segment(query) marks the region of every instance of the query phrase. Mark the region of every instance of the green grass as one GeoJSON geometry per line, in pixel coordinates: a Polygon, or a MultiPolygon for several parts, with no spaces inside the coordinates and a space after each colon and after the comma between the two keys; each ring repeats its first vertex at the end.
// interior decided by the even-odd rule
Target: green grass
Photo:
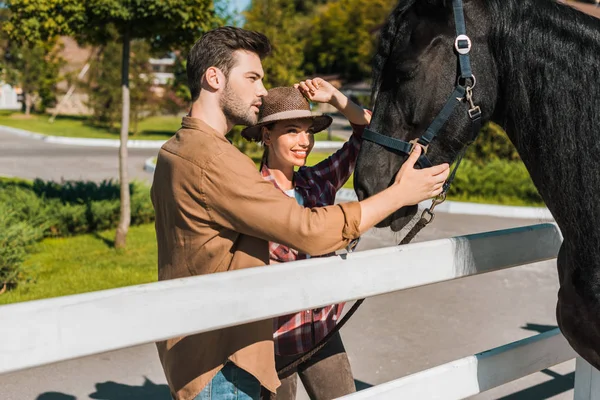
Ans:
{"type": "MultiPolygon", "coordinates": [[[[88,138],[119,139],[119,134],[118,127],[111,131],[105,128],[98,127],[91,125],[86,117],[64,116],[57,117],[54,123],[49,123],[49,115],[33,115],[29,118],[25,118],[23,114],[0,114],[0,125],[12,127],[26,130],[47,135],[70,137],[88,138]]],[[[172,136],[180,126],[181,120],[179,117],[167,116],[156,116],[147,118],[139,123],[139,133],[135,135],[130,134],[130,139],[151,140],[165,140],[172,136]]]]}
{"type": "MultiPolygon", "coordinates": [[[[0,112],[0,125],[8,126],[46,135],[83,138],[119,139],[119,127],[117,126],[112,130],[92,125],[88,122],[88,118],[83,116],[58,116],[53,123],[49,123],[49,115],[45,115],[33,114],[27,118],[22,113],[4,112],[0,112]]],[[[176,116],[154,116],[140,121],[138,129],[138,134],[134,135],[130,132],[129,139],[152,140],[165,140],[171,137],[181,125],[181,118],[176,116]]],[[[326,132],[322,132],[315,135],[315,140],[320,141],[328,140],[326,132]]],[[[332,135],[332,141],[344,141],[346,140],[332,135]]]]}
{"type": "Polygon", "coordinates": [[[113,249],[114,230],[68,238],[46,239],[38,245],[34,254],[26,260],[23,266],[24,272],[32,278],[29,282],[21,283],[16,289],[0,295],[0,304],[5,304],[74,294],[157,281],[157,252],[154,225],[149,224],[130,228],[127,240],[127,248],[123,250],[113,249]]]}
{"type": "MultiPolygon", "coordinates": [[[[315,139],[315,141],[328,141],[327,133],[328,132],[324,131],[314,135],[315,139]]],[[[332,135],[331,137],[331,141],[341,142],[345,142],[347,139],[332,135]]]]}

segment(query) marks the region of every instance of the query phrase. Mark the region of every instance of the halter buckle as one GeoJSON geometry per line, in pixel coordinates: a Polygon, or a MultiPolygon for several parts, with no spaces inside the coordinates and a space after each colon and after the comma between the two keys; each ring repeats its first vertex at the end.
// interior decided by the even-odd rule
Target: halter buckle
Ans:
{"type": "Polygon", "coordinates": [[[418,145],[422,147],[423,151],[423,154],[426,156],[429,145],[424,145],[419,142],[419,138],[415,138],[415,139],[409,141],[408,143],[412,144],[413,146],[411,149],[411,153],[413,148],[414,150],[414,146],[418,145]]]}
{"type": "Polygon", "coordinates": [[[465,55],[469,53],[471,49],[472,44],[471,40],[467,35],[461,34],[456,37],[455,42],[455,46],[454,46],[459,55],[465,55]]]}
{"type": "Polygon", "coordinates": [[[482,112],[481,114],[481,110],[479,106],[475,106],[475,107],[468,110],[468,114],[471,119],[474,120],[480,118],[481,118],[482,112]]]}

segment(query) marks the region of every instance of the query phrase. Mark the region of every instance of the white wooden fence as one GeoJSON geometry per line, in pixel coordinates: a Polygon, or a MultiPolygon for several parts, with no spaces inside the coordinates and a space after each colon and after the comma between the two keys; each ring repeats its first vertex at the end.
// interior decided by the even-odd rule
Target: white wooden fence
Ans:
{"type": "MultiPolygon", "coordinates": [[[[560,233],[552,223],[459,237],[283,264],[273,268],[255,268],[23,303],[0,307],[0,374],[184,335],[208,331],[344,301],[352,300],[555,258],[561,242],[560,233]]],[[[473,395],[573,358],[575,354],[560,333],[555,330],[368,389],[346,397],[350,399],[376,398],[433,399],[458,399],[473,395]]],[[[599,399],[600,379],[592,367],[578,359],[577,366],[576,399],[599,399]]]]}

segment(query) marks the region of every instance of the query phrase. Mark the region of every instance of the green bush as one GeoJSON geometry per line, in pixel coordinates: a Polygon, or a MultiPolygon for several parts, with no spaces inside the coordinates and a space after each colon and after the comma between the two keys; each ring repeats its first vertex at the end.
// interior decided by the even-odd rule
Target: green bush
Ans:
{"type": "Polygon", "coordinates": [[[42,230],[34,227],[24,221],[20,221],[16,215],[6,204],[0,203],[0,293],[7,289],[11,289],[17,285],[18,281],[23,280],[24,276],[21,265],[34,243],[40,240],[43,236],[42,230]]]}
{"type": "MultiPolygon", "coordinates": [[[[104,230],[116,227],[119,219],[119,187],[117,183],[106,181],[101,183],[73,181],[59,183],[37,180],[33,182],[17,179],[0,179],[0,290],[15,287],[18,281],[24,279],[20,266],[33,244],[44,237],[61,237],[104,230]]],[[[154,221],[154,211],[151,203],[148,186],[138,182],[130,184],[132,225],[148,223],[154,221]]]]}
{"type": "Polygon", "coordinates": [[[471,145],[466,154],[465,158],[474,162],[479,165],[483,165],[493,160],[520,161],[519,155],[511,141],[501,127],[491,121],[482,128],[475,142],[471,145]]]}
{"type": "MultiPolygon", "coordinates": [[[[27,181],[2,179],[0,183],[0,202],[8,206],[18,221],[26,221],[36,228],[41,228],[45,236],[58,237],[97,231],[116,227],[119,217],[119,187],[117,183],[110,181],[105,181],[98,184],[94,182],[70,181],[59,183],[48,181],[36,180],[32,183],[27,181]]],[[[149,194],[149,187],[139,182],[130,184],[132,216],[132,226],[153,221],[154,213],[149,194]]]]}
{"type": "Polygon", "coordinates": [[[449,191],[449,196],[459,200],[482,201],[486,200],[501,204],[543,205],[543,201],[532,181],[527,170],[521,161],[508,161],[500,159],[493,160],[485,164],[481,164],[465,159],[461,164],[455,179],[449,191]]]}

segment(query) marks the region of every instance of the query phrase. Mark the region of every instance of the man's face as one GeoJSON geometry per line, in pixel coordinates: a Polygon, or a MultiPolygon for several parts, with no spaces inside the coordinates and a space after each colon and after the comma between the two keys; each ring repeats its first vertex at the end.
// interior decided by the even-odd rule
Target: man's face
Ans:
{"type": "Polygon", "coordinates": [[[240,50],[234,52],[235,65],[230,71],[225,88],[222,94],[220,103],[224,114],[229,122],[235,125],[253,125],[257,123],[259,111],[263,98],[267,93],[262,81],[264,74],[260,58],[257,54],[251,52],[240,50]]]}

